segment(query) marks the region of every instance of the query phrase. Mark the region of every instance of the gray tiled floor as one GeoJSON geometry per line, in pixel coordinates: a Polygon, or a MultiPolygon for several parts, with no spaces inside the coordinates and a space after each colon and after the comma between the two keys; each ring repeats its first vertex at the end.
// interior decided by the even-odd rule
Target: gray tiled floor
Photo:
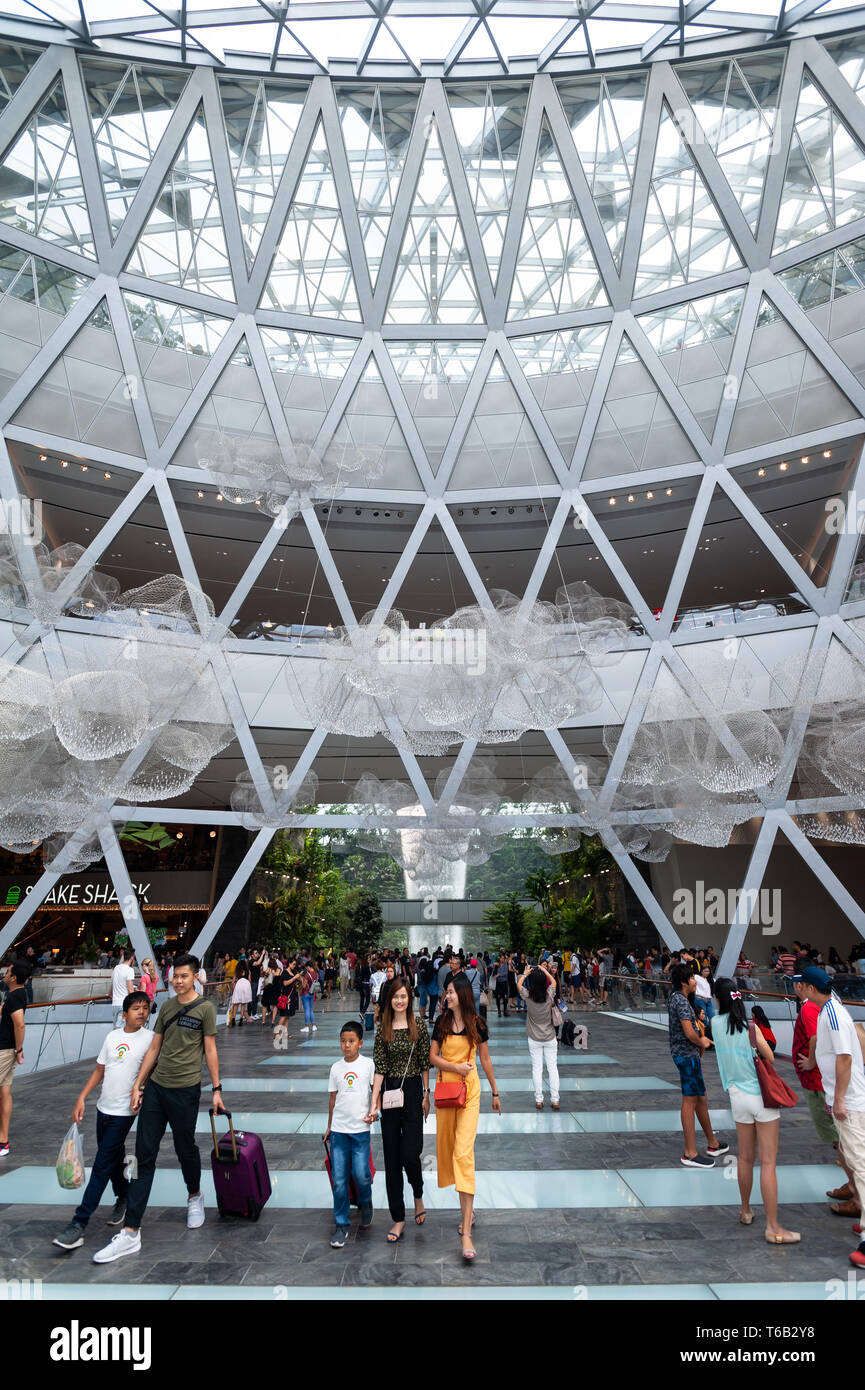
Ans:
{"type": "MultiPolygon", "coordinates": [[[[783,1218],[804,1237],[799,1247],[776,1249],[765,1244],[759,1217],[750,1229],[738,1225],[735,1206],[602,1207],[591,1210],[485,1210],[478,1213],[475,1266],[461,1265],[455,1196],[452,1211],[431,1211],[422,1230],[410,1224],[397,1247],[384,1242],[389,1217],[381,1210],[369,1232],[353,1228],[344,1251],[329,1250],[330,1211],[266,1209],[257,1225],[219,1219],[211,1211],[202,1230],[187,1232],[182,1208],[150,1208],[144,1221],[142,1254],[117,1266],[93,1266],[90,1256],[110,1233],[96,1214],[84,1249],[66,1254],[50,1244],[63,1209],[15,1203],[0,1206],[0,1269],[4,1277],[41,1278],[47,1283],[298,1286],[587,1285],[634,1285],[818,1281],[847,1276],[847,1253],[856,1244],[848,1222],[834,1217],[820,1203],[785,1208],[783,1218]]],[[[682,1151],[679,1132],[479,1135],[476,1150],[478,1170],[570,1171],[578,1184],[580,1170],[674,1168],[682,1151]]],[[[2,1170],[53,1163],[71,1105],[91,1067],[89,1063],[16,1081],[11,1153],[2,1170]]],[[[321,1095],[234,1091],[231,1076],[273,1075],[281,1069],[257,1067],[273,1054],[268,1032],[256,1026],[219,1034],[219,1046],[226,1101],[234,1110],[307,1114],[323,1110],[321,1095]]],[[[597,1074],[675,1079],[664,1033],[631,1022],[578,1013],[577,1021],[589,1023],[592,1051],[616,1059],[595,1069],[597,1074]]],[[[575,1114],[626,1109],[668,1111],[676,1106],[675,1093],[660,1091],[567,1093],[566,1109],[575,1114]]],[[[818,1142],[804,1104],[783,1116],[780,1164],[830,1163],[832,1154],[818,1142]]],[[[317,1133],[266,1135],[266,1148],[272,1169],[321,1170],[322,1146],[317,1133]]],[[[317,1042],[332,1037],[333,1046],[316,1047],[316,1063],[337,1058],[337,1027],[352,1011],[335,1009],[321,1017],[317,1042]]],[[[491,1019],[491,1046],[494,1063],[498,1039],[524,1037],[522,1019],[491,1019]]],[[[507,1112],[535,1113],[529,1086],[502,1096],[507,1112]]],[[[727,1108],[713,1060],[705,1066],[711,1107],[727,1108]]],[[[95,1120],[91,1102],[85,1126],[88,1160],[92,1158],[95,1120]]],[[[434,1137],[429,1136],[424,1166],[434,1184],[434,1137]]],[[[160,1168],[177,1166],[168,1138],[160,1156],[160,1168]]],[[[379,1138],[372,1142],[377,1166],[382,1167],[379,1138]]],[[[303,1039],[295,1026],[289,1056],[303,1039]]],[[[509,1048],[505,1054],[512,1063],[521,1053],[509,1048]]],[[[199,1139],[206,1164],[206,1139],[199,1139]]]]}

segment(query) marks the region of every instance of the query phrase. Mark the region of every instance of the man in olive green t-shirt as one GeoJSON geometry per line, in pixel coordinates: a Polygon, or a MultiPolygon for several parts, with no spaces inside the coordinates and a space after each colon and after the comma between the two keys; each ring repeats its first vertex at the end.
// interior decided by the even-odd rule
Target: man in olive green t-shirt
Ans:
{"type": "Polygon", "coordinates": [[[223,1111],[216,1044],[216,1013],[213,1003],[194,991],[200,962],[194,956],[184,955],[175,959],[173,981],[176,996],[162,1005],[156,1020],[153,1041],[144,1057],[131,1096],[131,1112],[139,1114],[135,1152],[137,1172],[129,1187],[124,1228],[94,1258],[95,1263],[106,1263],[141,1251],[140,1223],[150,1195],[159,1148],[167,1125],[171,1128],[175,1148],[188,1192],[187,1227],[199,1228],[205,1221],[203,1198],[200,1190],[201,1160],[195,1137],[201,1089],[201,1065],[206,1062],[213,1088],[213,1107],[223,1111]]]}

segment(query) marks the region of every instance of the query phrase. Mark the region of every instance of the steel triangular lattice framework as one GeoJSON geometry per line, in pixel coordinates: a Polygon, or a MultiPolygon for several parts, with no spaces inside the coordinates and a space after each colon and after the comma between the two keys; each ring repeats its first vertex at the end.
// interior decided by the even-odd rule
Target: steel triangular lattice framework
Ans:
{"type": "MultiPolygon", "coordinates": [[[[617,704],[623,730],[597,800],[616,859],[667,941],[678,938],[616,834],[629,818],[612,800],[651,689],[661,674],[703,702],[698,646],[675,622],[717,499],[728,505],[804,600],[795,624],[773,617],[749,630],[747,659],[759,673],[770,660],[760,641],[783,629],[817,652],[837,639],[861,659],[862,585],[850,587],[860,536],[842,533],[818,585],[773,528],[743,470],[777,466],[778,456],[849,448],[853,490],[864,478],[857,449],[865,430],[865,349],[860,310],[865,284],[865,105],[848,50],[805,36],[750,55],[669,67],[661,50],[649,70],[512,79],[502,96],[484,79],[461,89],[436,79],[332,87],[327,77],[233,76],[48,50],[25,75],[17,48],[7,46],[0,94],[4,331],[0,492],[9,501],[20,494],[8,448],[47,448],[127,471],[132,483],[87,544],[73,575],[94,568],[145,501],[160,519],[178,571],[195,590],[207,591],[183,525],[179,490],[204,478],[194,447],[200,425],[317,449],[374,448],[386,461],[379,481],[347,485],[341,501],[414,506],[410,541],[383,581],[379,617],[395,602],[413,564],[437,536],[470,596],[487,603],[485,583],[451,508],[542,505],[547,525],[523,594],[527,604],[543,589],[564,530],[577,519],[643,625],[639,674],[617,704]],[[659,605],[648,600],[629,552],[600,517],[611,496],[625,508],[637,475],[646,503],[681,484],[689,498],[659,605]]],[[[321,506],[305,506],[286,532],[262,518],[255,553],[195,650],[222,688],[241,759],[268,814],[209,923],[212,939],[325,741],[325,730],[308,728],[280,808],[255,740],[256,725],[309,658],[229,640],[225,634],[268,563],[299,527],[344,624],[361,616],[349,572],[335,560],[321,506]]],[[[807,717],[788,728],[784,770],[765,797],[744,886],[759,887],[778,829],[815,874],[826,874],[821,855],[797,828],[791,788],[807,717]]],[[[64,643],[97,629],[67,615],[48,625],[26,620],[3,656],[63,671],[64,643]]],[[[129,884],[110,825],[131,813],[106,801],[79,834],[99,833],[119,897],[129,884]]],[[[0,934],[2,951],[71,859],[73,842],[0,934]]],[[[389,732],[408,780],[428,812],[435,812],[429,785],[395,724],[389,732]]],[[[541,68],[586,50],[579,21],[565,27],[541,68]]],[[[154,815],[236,825],[231,811],[158,806],[154,815]]],[[[475,751],[468,743],[457,754],[440,812],[453,801],[475,751]]],[[[547,730],[552,755],[566,768],[573,760],[561,731],[547,730]]],[[[837,900],[860,931],[863,909],[839,886],[837,900]]],[[[392,39],[379,32],[365,56],[376,61],[392,39]]],[[[15,543],[21,569],[38,583],[26,546],[15,543]]],[[[736,922],[724,960],[745,936],[736,922]]],[[[827,794],[826,810],[850,799],[827,794]]]]}

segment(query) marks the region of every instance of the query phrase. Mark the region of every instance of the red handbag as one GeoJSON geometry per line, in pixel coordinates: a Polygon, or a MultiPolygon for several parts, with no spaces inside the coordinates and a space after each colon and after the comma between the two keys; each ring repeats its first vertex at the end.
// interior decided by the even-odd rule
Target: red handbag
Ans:
{"type": "Polygon", "coordinates": [[[434,1093],[434,1102],[436,1109],[455,1108],[465,1108],[467,1100],[467,1090],[464,1082],[450,1083],[437,1082],[434,1093]]]}
{"type": "Polygon", "coordinates": [[[754,1062],[763,1102],[766,1108],[791,1108],[798,1103],[798,1096],[776,1071],[773,1065],[762,1058],[756,1050],[755,1026],[752,1021],[749,1025],[749,1037],[755,1051],[754,1062]]]}

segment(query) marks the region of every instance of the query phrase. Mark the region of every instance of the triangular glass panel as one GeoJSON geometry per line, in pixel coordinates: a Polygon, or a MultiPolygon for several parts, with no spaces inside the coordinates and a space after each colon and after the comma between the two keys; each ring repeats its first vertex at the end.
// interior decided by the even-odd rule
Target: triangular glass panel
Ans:
{"type": "Polygon", "coordinates": [[[463,233],[435,122],[431,120],[424,158],[389,298],[386,321],[392,323],[429,323],[474,322],[480,319],[480,309],[463,233]]]}
{"type": "Polygon", "coordinates": [[[321,120],[319,119],[310,149],[284,228],[261,306],[299,314],[358,320],[360,313],[329,149],[321,120]]]}
{"type": "Polygon", "coordinates": [[[865,34],[861,30],[851,32],[836,39],[825,38],[821,40],[823,48],[827,51],[848,83],[860,96],[865,90],[865,34]]]}
{"type": "MultiPolygon", "coordinates": [[[[100,557],[96,568],[111,575],[119,582],[122,593],[140,587],[164,576],[182,579],[181,570],[160,501],[152,489],[145,496],[100,557]]],[[[178,630],[185,630],[179,623],[178,630]]]]}
{"type": "Polygon", "coordinates": [[[833,500],[847,498],[847,490],[854,478],[859,446],[858,442],[795,455],[776,461],[767,461],[736,470],[733,476],[815,585],[822,587],[827,583],[842,527],[829,524],[833,500]]]}
{"type": "Polygon", "coordinates": [[[80,254],[94,257],[93,238],[75,141],[70,121],[62,75],[58,75],[0,164],[0,221],[80,254]]]}
{"type": "Polygon", "coordinates": [[[686,477],[669,484],[658,483],[651,487],[641,486],[632,490],[618,489],[609,493],[587,495],[586,502],[650,609],[658,615],[664,604],[700,484],[700,477],[686,477]]]}
{"type": "Polygon", "coordinates": [[[646,76],[640,72],[575,78],[557,83],[559,94],[613,257],[620,268],[645,96],[646,76]]]}
{"type": "Polygon", "coordinates": [[[769,50],[754,57],[733,58],[723,63],[689,63],[677,67],[677,75],[691,103],[694,113],[749,224],[756,231],[765,179],[771,154],[785,54],[783,50],[769,50]]]}
{"type": "Polygon", "coordinates": [[[203,591],[212,601],[217,615],[221,613],[272,526],[273,519],[262,506],[237,504],[230,495],[203,481],[201,485],[171,479],[170,486],[181,524],[203,591]]]}
{"type": "Polygon", "coordinates": [[[806,68],[803,74],[775,236],[774,254],[842,226],[861,217],[865,185],[865,148],[852,134],[818,87],[806,68]]]}
{"type": "Polygon", "coordinates": [[[261,326],[260,332],[293,443],[313,444],[332,404],[340,384],[358,346],[358,340],[287,329],[279,329],[261,326]]]}
{"type": "Polygon", "coordinates": [[[336,86],[334,91],[360,221],[362,238],[373,287],[375,286],[408,148],[409,138],[419,98],[419,88],[387,84],[372,86],[336,86]]]}
{"type": "Polygon", "coordinates": [[[155,281],[178,286],[224,299],[234,300],[234,290],[203,108],[200,104],[192,123],[125,269],[155,281]]]}
{"type": "Polygon", "coordinates": [[[410,626],[433,625],[456,612],[459,608],[477,603],[477,598],[439,521],[434,518],[426,532],[392,606],[402,612],[410,626]]]}
{"type": "Polygon", "coordinates": [[[242,338],[173,458],[174,465],[207,467],[206,459],[214,438],[223,436],[252,440],[259,444],[276,446],[276,438],[247,342],[242,338]]]}
{"type": "Polygon", "coordinates": [[[859,602],[865,599],[865,535],[858,542],[857,552],[845,588],[844,602],[859,602]]]}
{"type": "Polygon", "coordinates": [[[14,423],[64,438],[141,456],[144,452],[132,403],[134,385],[127,376],[116,340],[107,303],[103,300],[57,361],[51,366],[14,417],[14,423]]]}
{"type": "Polygon", "coordinates": [[[865,383],[865,326],[865,237],[778,273],[777,277],[838,354],[841,359],[860,381],[865,383]]]}
{"type": "Polygon", "coordinates": [[[399,508],[382,504],[341,503],[339,499],[316,507],[329,550],[357,618],[375,610],[405,548],[421,512],[420,506],[401,504],[399,508]]]}
{"type": "Polygon", "coordinates": [[[451,114],[493,284],[496,286],[522,134],[528,95],[527,86],[496,85],[450,87],[447,91],[451,114]]]}
{"type": "Polygon", "coordinates": [[[608,300],[600,274],[546,118],[542,125],[539,148],[528,203],[507,317],[514,319],[561,313],[607,304],[608,300]]]}
{"type": "Polygon", "coordinates": [[[717,487],[713,495],[680,600],[677,616],[677,629],[738,628],[744,623],[787,616],[809,611],[809,607],[792,580],[723,491],[717,487]]]}
{"type": "MultiPolygon", "coordinates": [[[[358,459],[367,460],[375,472],[382,470],[372,486],[379,489],[424,489],[377,365],[371,356],[366,366],[327,449],[328,459],[345,469],[345,479],[348,484],[358,468],[358,459]]],[[[365,470],[361,467],[361,477],[365,470]]]]}
{"type": "Polygon", "coordinates": [[[88,279],[56,264],[0,241],[0,394],[4,394],[49,338],[91,283],[88,279]]]}
{"type": "Polygon", "coordinates": [[[230,321],[198,310],[124,292],[124,296],[144,385],[159,443],[163,442],[230,325],[230,321]]]}
{"type": "Polygon", "coordinates": [[[188,79],[187,73],[106,60],[82,58],[80,66],[88,103],[99,165],[107,204],[112,237],[116,238],[144,175],[148,168],[188,79]]]}
{"type": "Polygon", "coordinates": [[[589,327],[511,338],[510,344],[568,466],[572,461],[579,432],[609,328],[606,323],[589,327]]]}
{"type": "Polygon", "coordinates": [[[728,453],[807,433],[818,428],[837,424],[857,418],[858,412],[790,326],[764,296],[749,351],[727,448],[728,453]]]}
{"type": "MultiPolygon", "coordinates": [[[[772,929],[780,925],[782,904],[795,903],[798,919],[821,924],[817,943],[826,959],[833,944],[844,960],[861,939],[857,926],[845,913],[834,886],[827,879],[822,865],[815,871],[787,838],[782,820],[764,873],[761,899],[773,920],[771,924],[755,918],[749,926],[746,940],[752,961],[765,958],[766,928],[772,929]]],[[[865,820],[861,813],[837,813],[794,817],[799,829],[808,835],[825,867],[835,874],[859,906],[863,907],[863,895],[858,873],[862,845],[865,840],[865,820]],[[821,830],[828,838],[818,840],[821,830]]],[[[842,995],[845,1003],[858,1000],[858,978],[853,965],[850,972],[840,971],[838,980],[833,982],[833,993],[842,995]]],[[[762,986],[771,991],[774,980],[762,986]]],[[[854,1008],[853,1017],[858,1019],[859,1009],[854,1008]]],[[[816,934],[802,932],[811,940],[816,934]]]]}
{"type": "Polygon", "coordinates": [[[697,462],[700,456],[663,397],[645,366],[639,359],[627,337],[623,337],[586,463],[583,476],[588,479],[697,462]]]}
{"type": "Polygon", "coordinates": [[[470,557],[484,584],[490,591],[505,590],[518,596],[523,595],[533,574],[541,548],[546,538],[556,507],[555,496],[541,497],[528,502],[522,500],[505,503],[492,502],[479,505],[451,504],[449,510],[470,557]]]}
{"type": "Polygon", "coordinates": [[[664,104],[656,147],[641,248],[636,277],[635,295],[642,296],[740,267],[742,263],[706,185],[694,162],[669,108],[664,104]]]}
{"type": "Polygon", "coordinates": [[[248,268],[251,269],[300,118],[308,88],[299,84],[271,83],[250,77],[231,76],[218,79],[233,178],[248,268]]]}
{"type": "Polygon", "coordinates": [[[408,407],[425,449],[432,471],[437,473],[458,412],[479,357],[482,344],[478,339],[450,342],[435,340],[415,340],[410,342],[387,342],[388,351],[397,373],[408,407]]]}
{"type": "Polygon", "coordinates": [[[555,483],[556,476],[497,353],[494,358],[448,484],[454,491],[491,487],[542,486],[555,483]]]}
{"type": "MultiPolygon", "coordinates": [[[[107,466],[76,457],[69,458],[59,450],[34,446],[10,440],[7,445],[22,497],[35,497],[41,499],[41,518],[48,550],[75,545],[85,550],[92,543],[140,478],[140,473],[113,465],[107,466]]],[[[96,575],[111,574],[125,588],[131,583],[124,571],[119,546],[112,540],[94,566],[96,575]]],[[[101,612],[94,601],[99,591],[97,578],[94,587],[84,584],[76,589],[76,596],[66,607],[79,618],[98,617],[101,612]]],[[[62,577],[74,562],[75,556],[66,551],[59,559],[62,577]]]]}
{"type": "Polygon", "coordinates": [[[729,364],[745,290],[738,288],[704,298],[690,301],[639,317],[638,322],[708,438],[712,437],[720,404],[727,386],[729,364]]]}
{"type": "Polygon", "coordinates": [[[0,46],[0,113],[4,110],[39,57],[39,50],[26,48],[14,43],[3,42],[0,46]]]}

